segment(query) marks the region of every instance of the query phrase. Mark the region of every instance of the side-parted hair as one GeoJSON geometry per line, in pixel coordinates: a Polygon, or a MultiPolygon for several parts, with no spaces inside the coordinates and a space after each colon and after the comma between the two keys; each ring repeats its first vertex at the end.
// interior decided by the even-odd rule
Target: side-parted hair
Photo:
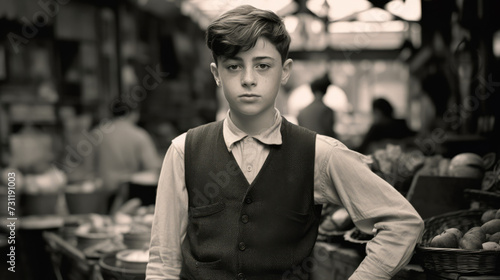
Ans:
{"type": "Polygon", "coordinates": [[[259,38],[263,37],[270,41],[281,55],[282,63],[287,59],[290,42],[290,37],[281,18],[273,12],[259,9],[249,5],[243,5],[228,11],[222,15],[208,26],[206,33],[206,43],[208,47],[212,52],[213,59],[217,64],[217,58],[222,57],[230,58],[235,56],[241,51],[246,51],[254,47],[259,38]]]}

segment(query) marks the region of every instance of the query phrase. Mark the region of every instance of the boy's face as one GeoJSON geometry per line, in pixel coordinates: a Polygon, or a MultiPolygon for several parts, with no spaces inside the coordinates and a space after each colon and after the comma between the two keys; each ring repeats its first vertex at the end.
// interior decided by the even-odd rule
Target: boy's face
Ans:
{"type": "Polygon", "coordinates": [[[272,43],[264,38],[259,38],[254,47],[247,51],[239,52],[235,57],[227,58],[218,58],[218,64],[212,63],[210,67],[216,81],[222,88],[232,113],[247,116],[256,116],[270,114],[274,115],[274,104],[281,84],[285,84],[289,78],[292,66],[292,60],[288,59],[282,63],[280,54],[272,43]]]}

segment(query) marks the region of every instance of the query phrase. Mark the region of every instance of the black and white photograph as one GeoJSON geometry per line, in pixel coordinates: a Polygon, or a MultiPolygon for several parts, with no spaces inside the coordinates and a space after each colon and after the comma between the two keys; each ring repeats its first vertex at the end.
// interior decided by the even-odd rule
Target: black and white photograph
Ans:
{"type": "Polygon", "coordinates": [[[0,0],[0,237],[0,280],[491,280],[500,280],[500,1],[494,0],[0,0]]]}

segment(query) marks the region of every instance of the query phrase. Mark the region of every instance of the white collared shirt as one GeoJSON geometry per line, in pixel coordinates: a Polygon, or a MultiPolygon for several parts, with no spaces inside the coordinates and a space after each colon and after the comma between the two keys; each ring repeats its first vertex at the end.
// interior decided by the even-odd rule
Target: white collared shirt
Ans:
{"type": "Polygon", "coordinates": [[[281,116],[276,109],[276,112],[273,125],[257,135],[251,136],[242,131],[234,124],[230,118],[226,118],[223,123],[223,135],[226,146],[229,152],[232,152],[237,162],[250,185],[257,175],[264,163],[270,151],[270,145],[282,145],[282,139],[280,131],[281,125],[281,116]]]}

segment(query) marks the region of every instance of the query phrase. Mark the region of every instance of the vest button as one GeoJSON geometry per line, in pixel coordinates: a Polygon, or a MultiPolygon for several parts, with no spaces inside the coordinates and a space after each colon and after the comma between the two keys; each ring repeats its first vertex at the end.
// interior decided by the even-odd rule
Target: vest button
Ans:
{"type": "Polygon", "coordinates": [[[245,279],[245,277],[244,273],[238,273],[237,277],[238,275],[238,279],[242,279],[241,280],[245,279]]]}
{"type": "Polygon", "coordinates": [[[246,248],[246,244],[244,242],[240,242],[238,246],[238,247],[240,251],[244,251],[246,248]]]}
{"type": "Polygon", "coordinates": [[[245,200],[245,203],[250,204],[253,202],[252,198],[251,197],[247,197],[245,200]]]}
{"type": "Polygon", "coordinates": [[[244,224],[248,223],[249,220],[249,216],[247,215],[243,215],[241,216],[241,220],[244,224]]]}

